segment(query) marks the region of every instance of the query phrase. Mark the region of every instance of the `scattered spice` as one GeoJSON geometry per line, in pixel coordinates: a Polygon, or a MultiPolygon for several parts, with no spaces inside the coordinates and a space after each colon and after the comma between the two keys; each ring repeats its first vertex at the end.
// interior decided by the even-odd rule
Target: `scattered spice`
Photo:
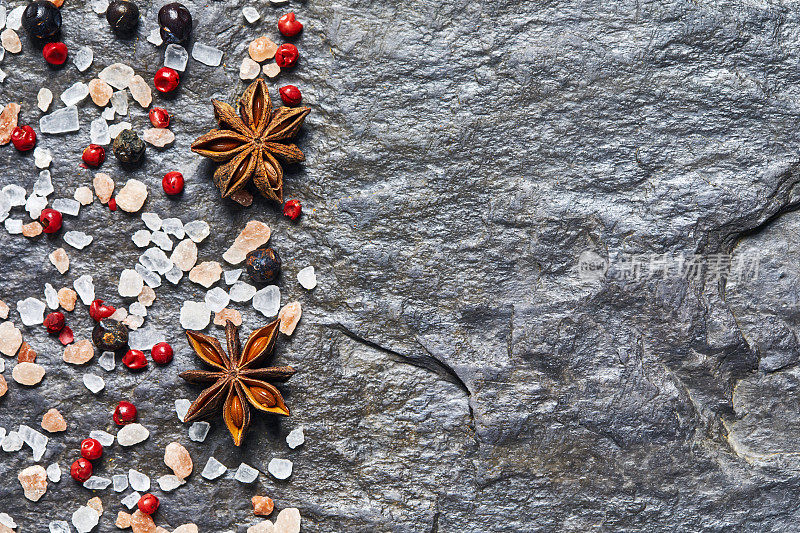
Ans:
{"type": "Polygon", "coordinates": [[[163,6],[158,13],[158,20],[160,28],[160,35],[165,43],[181,43],[186,41],[190,37],[192,30],[193,22],[191,14],[185,6],[177,2],[173,2],[163,6]]]}
{"type": "Polygon", "coordinates": [[[106,13],[106,18],[113,32],[119,36],[125,38],[131,36],[135,31],[139,23],[139,9],[134,3],[127,0],[113,0],[108,6],[106,13]]]}
{"type": "Polygon", "coordinates": [[[302,212],[302,206],[300,202],[296,199],[292,199],[287,201],[284,205],[283,211],[283,215],[294,221],[299,218],[302,212]]]}
{"type": "Polygon", "coordinates": [[[296,106],[300,104],[302,100],[302,95],[300,89],[293,85],[287,85],[280,88],[279,93],[281,99],[285,105],[292,107],[296,106]]]}
{"type": "Polygon", "coordinates": [[[299,52],[296,46],[290,43],[286,43],[279,46],[275,53],[275,61],[280,68],[293,68],[297,63],[299,59],[299,52]]]}
{"type": "MultiPolygon", "coordinates": [[[[116,158],[124,165],[134,165],[140,162],[144,156],[145,148],[145,144],[133,130],[129,129],[123,129],[113,141],[113,152],[116,158]]],[[[117,200],[119,203],[119,194],[117,200]]]]}
{"type": "Polygon", "coordinates": [[[172,196],[182,193],[184,186],[184,179],[182,173],[176,171],[172,171],[165,174],[162,180],[162,186],[166,194],[172,196]]]}
{"type": "Polygon", "coordinates": [[[148,493],[141,497],[137,504],[139,511],[147,515],[151,515],[156,512],[159,506],[160,502],[158,498],[152,494],[148,493]]]}
{"type": "Polygon", "coordinates": [[[72,478],[81,483],[83,483],[91,477],[93,469],[93,463],[82,457],[72,463],[70,470],[70,474],[72,478]]]}
{"type": "Polygon", "coordinates": [[[116,424],[122,426],[135,422],[137,417],[137,409],[134,404],[126,401],[120,401],[113,414],[113,419],[116,424]]]}
{"type": "Polygon", "coordinates": [[[28,125],[17,127],[12,131],[11,139],[12,143],[17,150],[21,152],[25,152],[31,150],[35,147],[37,138],[36,134],[32,127],[28,125]]]}
{"type": "Polygon", "coordinates": [[[22,25],[33,38],[44,39],[55,34],[61,29],[62,21],[60,10],[51,3],[45,0],[37,0],[28,4],[23,13],[22,18],[22,25]]]}
{"type": "Polygon", "coordinates": [[[151,352],[151,356],[156,363],[162,365],[167,364],[172,361],[174,353],[172,347],[168,343],[164,342],[159,342],[152,347],[151,352]]]}
{"type": "Polygon", "coordinates": [[[50,42],[45,45],[42,51],[44,59],[50,64],[56,66],[63,65],[66,61],[68,53],[67,46],[62,42],[50,42]]]}
{"type": "Polygon", "coordinates": [[[280,274],[282,262],[276,250],[272,248],[266,247],[248,252],[245,263],[247,272],[253,280],[259,283],[271,283],[277,279],[280,274]]]}
{"type": "Polygon", "coordinates": [[[143,369],[148,366],[148,362],[144,353],[139,350],[128,350],[122,359],[122,363],[129,369],[134,371],[143,369]]]}
{"type": "Polygon", "coordinates": [[[156,73],[154,77],[154,85],[157,90],[162,93],[169,93],[175,90],[178,86],[180,81],[180,77],[177,71],[168,67],[161,67],[156,73]]]}
{"type": "Polygon", "coordinates": [[[278,29],[282,35],[289,38],[293,37],[300,33],[303,28],[303,24],[296,20],[295,12],[289,12],[279,18],[278,23],[278,29]]]}
{"type": "Polygon", "coordinates": [[[88,166],[96,168],[103,164],[105,160],[105,150],[102,146],[95,144],[91,144],[82,152],[82,160],[88,166]]]}
{"type": "Polygon", "coordinates": [[[157,128],[166,128],[170,125],[171,116],[165,109],[157,107],[153,107],[149,112],[149,118],[153,126],[157,128]]]}
{"type": "Polygon", "coordinates": [[[103,448],[100,442],[93,438],[87,438],[82,441],[80,449],[82,457],[88,460],[95,460],[100,458],[103,454],[103,448]]]}

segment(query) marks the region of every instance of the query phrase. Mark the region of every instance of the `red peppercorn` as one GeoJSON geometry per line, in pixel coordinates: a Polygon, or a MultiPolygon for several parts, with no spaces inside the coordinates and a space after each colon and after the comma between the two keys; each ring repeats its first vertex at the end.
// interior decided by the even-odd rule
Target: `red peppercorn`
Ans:
{"type": "Polygon", "coordinates": [[[90,460],[94,460],[98,459],[102,456],[103,452],[103,448],[101,444],[98,440],[91,438],[87,438],[82,441],[81,446],[81,454],[83,458],[90,460]]]}
{"type": "Polygon", "coordinates": [[[60,333],[63,329],[65,325],[65,318],[63,313],[56,311],[48,314],[45,318],[43,323],[49,333],[54,334],[60,333]]]}
{"type": "Polygon", "coordinates": [[[43,232],[49,234],[57,232],[62,226],[63,217],[60,212],[50,208],[45,208],[40,214],[39,220],[43,228],[43,232]]]}
{"type": "Polygon", "coordinates": [[[159,92],[168,93],[176,89],[179,83],[180,79],[178,72],[171,68],[167,67],[162,67],[155,73],[154,82],[155,87],[159,92]]]}
{"type": "Polygon", "coordinates": [[[122,359],[122,363],[131,370],[140,370],[147,367],[148,363],[147,359],[145,355],[142,351],[138,350],[128,350],[122,359]]]}
{"type": "Polygon", "coordinates": [[[302,209],[301,203],[297,199],[293,199],[287,201],[284,205],[283,211],[284,215],[292,220],[295,220],[301,215],[302,209]]]}
{"type": "Polygon", "coordinates": [[[49,64],[57,66],[63,65],[67,58],[68,50],[66,45],[62,42],[52,42],[46,44],[43,48],[43,54],[44,58],[49,64]]]}
{"type": "Polygon", "coordinates": [[[303,24],[296,20],[294,12],[289,12],[279,18],[278,23],[278,28],[281,34],[287,37],[292,37],[298,34],[303,28],[303,24]]]}
{"type": "Polygon", "coordinates": [[[160,503],[157,497],[149,493],[147,493],[140,498],[138,502],[138,507],[141,512],[148,515],[155,513],[158,508],[160,503]]]}
{"type": "Polygon", "coordinates": [[[162,186],[166,194],[171,195],[176,195],[182,192],[184,187],[184,179],[182,173],[175,171],[171,171],[164,175],[162,182],[162,186]]]}
{"type": "Polygon", "coordinates": [[[72,478],[81,483],[83,483],[91,477],[93,469],[92,463],[82,457],[72,463],[70,470],[70,474],[72,478]]]}
{"type": "Polygon", "coordinates": [[[290,106],[295,106],[301,103],[302,99],[302,95],[300,91],[296,86],[292,85],[287,85],[279,89],[279,94],[281,98],[285,105],[290,106]]]}
{"type": "Polygon", "coordinates": [[[154,361],[158,364],[166,364],[172,361],[173,357],[173,349],[168,343],[164,342],[159,342],[152,347],[151,352],[151,356],[154,361]]]}
{"type": "Polygon", "coordinates": [[[170,122],[171,116],[164,108],[155,107],[150,110],[149,115],[150,120],[153,126],[157,128],[167,128],[170,122]]]}
{"type": "Polygon", "coordinates": [[[137,417],[137,409],[132,403],[125,401],[120,401],[113,414],[113,419],[116,424],[122,426],[134,422],[137,417]]]}
{"type": "Polygon", "coordinates": [[[21,127],[17,127],[12,131],[11,140],[15,148],[19,151],[24,152],[35,148],[37,137],[35,132],[29,124],[21,127]]]}
{"type": "Polygon", "coordinates": [[[89,313],[92,319],[99,322],[104,319],[109,317],[116,311],[114,307],[109,305],[106,305],[102,299],[95,299],[90,303],[89,313]]]}
{"type": "Polygon", "coordinates": [[[114,198],[111,198],[108,203],[108,206],[111,211],[115,211],[117,210],[117,206],[116,201],[114,198]]]}
{"type": "Polygon", "coordinates": [[[66,346],[74,341],[74,334],[69,326],[64,326],[60,333],[58,338],[62,345],[66,346]]]}
{"type": "Polygon", "coordinates": [[[290,68],[295,66],[299,58],[299,51],[293,44],[285,43],[278,47],[275,54],[275,62],[282,68],[290,68]]]}
{"type": "Polygon", "coordinates": [[[90,144],[83,152],[82,159],[85,164],[94,167],[99,167],[105,161],[105,150],[102,146],[95,144],[90,144]]]}

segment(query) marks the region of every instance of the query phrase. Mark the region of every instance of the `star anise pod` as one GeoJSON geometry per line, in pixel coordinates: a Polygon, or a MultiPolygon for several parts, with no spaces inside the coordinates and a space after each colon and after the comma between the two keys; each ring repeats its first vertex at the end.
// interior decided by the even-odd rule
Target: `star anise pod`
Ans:
{"type": "Polygon", "coordinates": [[[284,382],[296,372],[291,366],[260,368],[255,368],[259,363],[272,354],[278,334],[279,319],[253,332],[242,350],[237,327],[230,321],[226,322],[227,355],[217,339],[196,331],[186,331],[190,344],[198,356],[216,370],[210,371],[187,371],[180,374],[183,379],[197,383],[211,383],[190,406],[184,421],[189,422],[210,416],[221,406],[224,420],[237,446],[241,444],[250,422],[250,406],[264,412],[287,416],[291,415],[281,394],[269,381],[284,382]]]}
{"type": "Polygon", "coordinates": [[[219,129],[214,129],[195,140],[191,147],[192,151],[218,162],[228,162],[216,169],[213,179],[215,184],[220,190],[223,198],[227,198],[243,188],[252,180],[260,192],[267,197],[282,203],[283,169],[278,159],[286,163],[305,161],[304,153],[295,145],[289,142],[295,137],[310,109],[306,107],[291,108],[283,106],[273,110],[267,87],[263,79],[258,79],[249,86],[239,101],[240,117],[230,104],[211,99],[216,119],[219,123],[219,129]]]}

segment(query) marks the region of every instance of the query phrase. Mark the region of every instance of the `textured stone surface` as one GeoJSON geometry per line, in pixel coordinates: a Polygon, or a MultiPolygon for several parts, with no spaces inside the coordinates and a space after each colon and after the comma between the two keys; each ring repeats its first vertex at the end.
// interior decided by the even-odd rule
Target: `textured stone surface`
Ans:
{"type": "MultiPolygon", "coordinates": [[[[274,103],[280,85],[297,84],[312,111],[297,141],[308,161],[286,169],[284,196],[302,200],[305,212],[297,224],[284,219],[278,206],[257,198],[249,209],[221,199],[210,178],[215,165],[189,152],[191,141],[214,126],[209,98],[233,101],[245,88],[237,73],[250,41],[264,34],[281,43],[273,22],[283,10],[260,4],[262,19],[250,26],[241,22],[242,0],[185,4],[193,11],[197,39],[226,53],[217,69],[190,60],[176,95],[153,99],[175,116],[175,144],[161,151],[149,146],[142,167],[124,171],[110,156],[102,168],[120,185],[133,177],[147,184],[150,193],[143,209],[187,222],[202,216],[213,230],[199,248],[199,261],[218,261],[248,220],[259,219],[273,228],[270,242],[284,260],[280,302],[301,301],[304,317],[292,337],[279,339],[275,360],[299,371],[282,389],[294,416],[284,421],[257,415],[243,449],[235,449],[218,417],[204,443],[191,442],[172,408],[174,400],[198,395],[177,373],[198,367],[177,324],[182,300],[202,301],[205,289],[186,280],[161,285],[147,319],[177,349],[173,363],[137,375],[120,370],[104,375],[113,394],[94,395],[74,383],[97,363],[78,368],[59,361],[60,345],[40,327],[24,327],[24,336],[41,355],[48,376],[42,385],[24,390],[13,382],[0,402],[0,427],[34,426],[56,404],[70,420],[69,432],[53,435],[43,462],[69,465],[78,440],[94,429],[115,431],[110,415],[120,395],[135,401],[151,438],[127,451],[115,445],[95,474],[107,477],[133,467],[155,478],[168,472],[162,461],[165,445],[183,442],[199,466],[212,455],[231,468],[244,461],[264,472],[272,457],[292,459],[293,476],[266,486],[278,511],[297,506],[308,532],[686,531],[784,531],[796,528],[800,485],[797,251],[800,246],[800,173],[797,169],[800,24],[796,7],[734,2],[472,2],[394,3],[318,1],[289,4],[307,27],[297,41],[302,57],[297,68],[268,83],[274,103]],[[757,282],[730,285],[675,279],[581,281],[576,272],[577,258],[587,249],[605,253],[756,253],[766,255],[757,282]],[[159,177],[172,168],[183,171],[187,188],[178,202],[164,196],[159,177]],[[295,282],[298,270],[313,264],[320,284],[307,292],[295,282]],[[285,435],[303,424],[307,443],[289,451],[285,435]]],[[[41,296],[44,281],[92,275],[98,296],[119,307],[115,281],[140,255],[129,234],[144,227],[138,217],[94,203],[64,225],[95,237],[91,247],[70,251],[71,268],[61,277],[46,258],[63,237],[28,239],[0,230],[3,301],[41,296]]],[[[88,4],[65,2],[63,41],[93,48],[96,60],[81,78],[73,67],[50,71],[26,39],[21,54],[4,58],[4,93],[23,103],[20,122],[38,124],[35,94],[45,84],[57,95],[80,79],[86,83],[112,62],[125,61],[150,82],[163,52],[145,41],[161,4],[143,1],[139,40],[117,40],[88,4]]],[[[198,523],[201,531],[245,530],[255,524],[250,499],[261,487],[196,475],[162,500],[158,525],[198,523]]],[[[28,504],[15,477],[31,458],[25,451],[2,455],[0,489],[6,511],[27,531],[42,531],[49,519],[68,519],[89,494],[71,482],[56,483],[36,505],[28,504]]],[[[80,133],[39,136],[39,145],[53,150],[54,199],[92,183],[93,172],[77,167],[99,109],[83,104],[80,133]]],[[[30,190],[36,175],[32,159],[6,146],[0,153],[0,185],[19,183],[30,190]]],[[[67,318],[77,338],[88,338],[92,325],[83,304],[67,318]]],[[[243,314],[243,335],[266,322],[248,303],[230,305],[243,314]]],[[[150,126],[144,109],[131,105],[127,119],[139,133],[150,126]]],[[[109,517],[122,510],[117,499],[108,498],[109,517]]],[[[108,518],[96,530],[116,531],[108,518]]]]}

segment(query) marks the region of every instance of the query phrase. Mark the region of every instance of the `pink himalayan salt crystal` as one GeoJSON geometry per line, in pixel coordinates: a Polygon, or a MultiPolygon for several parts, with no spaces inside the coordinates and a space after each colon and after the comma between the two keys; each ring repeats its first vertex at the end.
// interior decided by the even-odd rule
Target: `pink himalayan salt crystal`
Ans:
{"type": "Polygon", "coordinates": [[[176,266],[185,272],[190,271],[195,265],[197,261],[198,250],[196,244],[191,239],[187,238],[178,243],[172,253],[170,259],[173,263],[176,266]]]}
{"type": "Polygon", "coordinates": [[[0,323],[0,353],[7,356],[15,356],[22,343],[22,333],[12,322],[8,321],[0,323]]]}
{"type": "Polygon", "coordinates": [[[239,75],[240,79],[245,80],[249,80],[253,79],[257,77],[261,70],[261,66],[251,58],[245,57],[242,61],[239,71],[239,75]]]}
{"type": "Polygon", "coordinates": [[[103,505],[101,499],[98,497],[94,497],[87,501],[87,506],[93,509],[97,512],[100,517],[103,513],[103,505]]]}
{"type": "Polygon", "coordinates": [[[10,309],[8,305],[4,302],[0,300],[0,319],[7,319],[10,309]]]}
{"type": "Polygon", "coordinates": [[[64,0],[49,0],[55,7],[60,8],[63,4],[64,0]]]}
{"type": "Polygon", "coordinates": [[[225,326],[227,320],[230,320],[233,324],[237,326],[241,326],[242,322],[242,316],[240,312],[234,309],[225,308],[218,312],[215,312],[214,319],[214,324],[220,326],[225,326]]]}
{"type": "Polygon", "coordinates": [[[175,136],[173,132],[166,128],[149,128],[143,132],[142,139],[146,142],[157,147],[164,147],[174,142],[175,136]]]}
{"type": "Polygon", "coordinates": [[[278,317],[280,320],[279,331],[286,335],[291,335],[295,329],[301,317],[302,313],[301,305],[298,301],[287,303],[279,312],[278,317]]]}
{"type": "Polygon", "coordinates": [[[255,61],[260,63],[268,59],[272,59],[275,55],[278,45],[266,36],[262,36],[254,40],[249,44],[248,51],[251,58],[255,61]]]}
{"type": "Polygon", "coordinates": [[[276,78],[281,72],[281,68],[276,62],[272,61],[264,65],[262,70],[264,75],[269,78],[272,79],[276,78]]]}
{"type": "Polygon", "coordinates": [[[64,248],[58,248],[49,254],[49,259],[51,263],[55,266],[58,271],[62,274],[66,273],[69,268],[69,257],[67,253],[64,248]]]}
{"type": "Polygon", "coordinates": [[[19,104],[13,102],[6,105],[0,115],[0,145],[5,145],[9,143],[11,139],[11,135],[13,131],[17,126],[18,122],[18,116],[21,108],[19,104]]]}
{"type": "Polygon", "coordinates": [[[30,500],[36,502],[44,495],[47,490],[47,477],[45,468],[39,465],[35,465],[24,469],[18,475],[18,479],[23,488],[25,497],[30,500]]]}
{"type": "Polygon", "coordinates": [[[139,316],[131,314],[127,314],[129,315],[124,319],[121,322],[125,325],[131,330],[135,330],[142,326],[144,322],[144,317],[139,316]]]}
{"type": "Polygon", "coordinates": [[[119,511],[115,523],[116,527],[120,529],[126,529],[131,527],[131,514],[123,511],[119,511]]]}
{"type": "Polygon", "coordinates": [[[121,190],[116,194],[116,202],[118,207],[124,211],[132,213],[139,211],[147,198],[148,192],[145,184],[138,180],[134,179],[129,179],[121,190]]]}
{"type": "Polygon", "coordinates": [[[190,281],[197,283],[207,288],[209,288],[220,279],[222,272],[222,268],[220,264],[214,260],[210,262],[203,262],[196,266],[190,271],[189,276],[190,281]]]}
{"type": "Polygon", "coordinates": [[[41,427],[46,431],[52,433],[65,431],[67,429],[67,425],[66,421],[60,412],[57,409],[53,408],[44,413],[41,423],[41,427]]]}
{"type": "Polygon", "coordinates": [[[156,526],[155,533],[170,533],[169,531],[161,526],[156,526]]]}
{"type": "Polygon", "coordinates": [[[118,307],[115,311],[109,318],[109,319],[118,321],[122,321],[126,319],[128,315],[128,310],[123,307],[118,307]]]}
{"type": "Polygon", "coordinates": [[[172,469],[175,475],[180,479],[184,479],[192,473],[193,469],[193,463],[190,455],[187,449],[177,442],[172,442],[165,447],[164,461],[167,466],[172,469]]]}
{"type": "Polygon", "coordinates": [[[41,234],[43,229],[42,225],[37,221],[33,221],[29,223],[22,226],[22,232],[23,236],[31,238],[37,236],[41,234]]]}
{"type": "Polygon", "coordinates": [[[198,533],[199,531],[198,526],[192,523],[188,523],[190,524],[185,524],[180,526],[175,529],[172,533],[198,533]]]}
{"type": "Polygon", "coordinates": [[[241,190],[234,192],[236,193],[231,194],[230,199],[236,202],[245,207],[252,205],[253,199],[253,195],[248,191],[244,189],[239,189],[241,190]]]}
{"type": "Polygon", "coordinates": [[[45,369],[39,364],[28,362],[23,362],[16,365],[12,372],[12,378],[21,385],[29,386],[33,386],[41,382],[45,374],[45,369]]]}
{"type": "Polygon", "coordinates": [[[76,189],[74,195],[74,199],[79,202],[83,206],[91,204],[94,198],[92,191],[89,187],[81,186],[76,189]]]}
{"type": "Polygon", "coordinates": [[[148,308],[153,303],[156,298],[156,294],[154,290],[149,286],[145,285],[142,290],[137,299],[142,304],[148,308]]]}
{"type": "Polygon", "coordinates": [[[66,347],[64,351],[63,358],[64,362],[77,365],[85,364],[91,360],[94,356],[94,349],[90,340],[84,339],[66,347]]]}
{"type": "Polygon", "coordinates": [[[250,221],[236,238],[231,246],[223,255],[224,260],[233,265],[241,263],[245,258],[247,253],[255,249],[264,244],[269,240],[271,233],[269,226],[259,221],[250,221]]]}
{"type": "Polygon", "coordinates": [[[286,508],[280,512],[274,524],[276,533],[299,533],[300,531],[301,517],[298,508],[286,508]]]}
{"type": "Polygon", "coordinates": [[[253,509],[254,515],[261,516],[267,516],[271,514],[274,508],[274,503],[272,499],[268,497],[255,495],[252,499],[253,509]]]}
{"type": "Polygon", "coordinates": [[[37,354],[30,346],[27,342],[23,342],[19,350],[18,357],[18,362],[35,362],[37,354]]]}
{"type": "Polygon", "coordinates": [[[92,100],[97,106],[104,107],[108,104],[113,93],[113,88],[108,83],[98,78],[94,78],[88,84],[89,94],[92,100]]]}
{"type": "Polygon", "coordinates": [[[14,54],[20,53],[22,49],[21,41],[16,31],[10,28],[5,28],[0,35],[0,42],[7,52],[14,54]]]}
{"type": "Polygon", "coordinates": [[[104,204],[108,203],[114,192],[115,184],[112,178],[107,173],[97,173],[93,180],[93,185],[95,193],[101,203],[104,204]]]}
{"type": "Polygon", "coordinates": [[[146,514],[137,509],[131,516],[130,522],[133,533],[156,533],[156,527],[152,518],[146,514]]]}
{"type": "Polygon", "coordinates": [[[253,526],[252,526],[247,529],[247,533],[273,533],[276,531],[272,523],[269,520],[265,520],[253,526]]]}
{"type": "Polygon", "coordinates": [[[60,306],[65,310],[70,312],[74,310],[77,300],[77,293],[72,288],[60,288],[57,294],[60,306]]]}
{"type": "Polygon", "coordinates": [[[141,107],[145,108],[149,107],[152,102],[152,93],[150,88],[146,81],[138,74],[132,77],[129,83],[128,89],[129,89],[133,98],[141,107]]]}
{"type": "Polygon", "coordinates": [[[4,377],[0,373],[0,397],[3,397],[6,393],[8,389],[7,383],[4,377]]]}
{"type": "Polygon", "coordinates": [[[4,524],[0,523],[0,533],[15,533],[15,531],[4,524]]]}

